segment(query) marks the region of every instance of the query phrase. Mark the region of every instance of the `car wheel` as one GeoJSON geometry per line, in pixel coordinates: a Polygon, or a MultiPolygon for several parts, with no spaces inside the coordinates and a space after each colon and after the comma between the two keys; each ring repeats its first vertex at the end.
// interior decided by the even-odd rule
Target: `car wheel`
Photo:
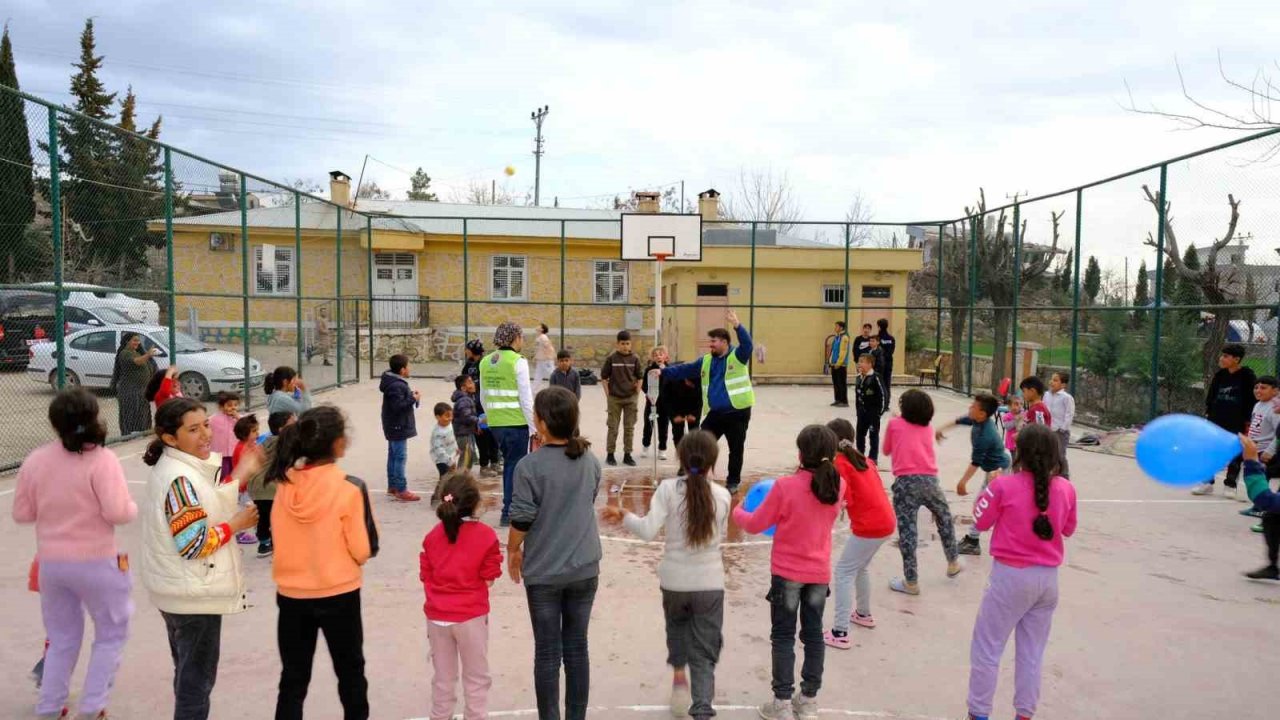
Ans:
{"type": "MultiPolygon", "coordinates": [[[[65,371],[65,387],[79,386],[81,384],[78,375],[73,371],[69,369],[65,371]]],[[[49,385],[54,392],[58,392],[59,388],[57,382],[57,373],[56,370],[49,372],[49,385]]]]}
{"type": "Polygon", "coordinates": [[[209,384],[204,376],[196,372],[188,372],[180,375],[179,380],[183,396],[202,401],[208,399],[210,395],[209,384]]]}

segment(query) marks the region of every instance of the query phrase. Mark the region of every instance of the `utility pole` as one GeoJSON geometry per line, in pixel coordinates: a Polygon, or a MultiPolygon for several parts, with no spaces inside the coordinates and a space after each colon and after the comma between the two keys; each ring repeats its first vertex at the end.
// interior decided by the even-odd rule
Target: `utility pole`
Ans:
{"type": "Polygon", "coordinates": [[[549,104],[532,112],[530,118],[534,123],[536,128],[535,149],[534,153],[535,157],[535,192],[534,203],[535,207],[540,205],[540,166],[541,158],[544,152],[543,147],[544,139],[542,133],[542,129],[545,118],[549,113],[549,104]]]}

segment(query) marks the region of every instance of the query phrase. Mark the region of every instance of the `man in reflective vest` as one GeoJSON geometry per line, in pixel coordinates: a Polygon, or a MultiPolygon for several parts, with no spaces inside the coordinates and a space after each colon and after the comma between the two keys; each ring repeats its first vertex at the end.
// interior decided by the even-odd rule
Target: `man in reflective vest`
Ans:
{"type": "Polygon", "coordinates": [[[497,347],[494,352],[480,359],[480,392],[488,426],[504,459],[503,468],[503,500],[500,527],[510,526],[509,512],[512,497],[514,472],[517,464],[529,451],[530,438],[536,436],[533,420],[533,400],[528,362],[520,353],[523,345],[523,334],[519,324],[505,321],[496,329],[494,343],[497,347]]]}
{"type": "Polygon", "coordinates": [[[753,344],[748,329],[741,325],[735,312],[731,310],[726,313],[726,320],[736,333],[740,345],[731,347],[729,332],[721,327],[708,331],[710,352],[698,360],[668,367],[662,371],[662,379],[681,380],[700,377],[705,417],[700,428],[711,433],[717,438],[727,437],[729,450],[728,471],[726,479],[726,488],[735,492],[740,483],[746,434],[755,400],[748,367],[752,356],[753,344]]]}

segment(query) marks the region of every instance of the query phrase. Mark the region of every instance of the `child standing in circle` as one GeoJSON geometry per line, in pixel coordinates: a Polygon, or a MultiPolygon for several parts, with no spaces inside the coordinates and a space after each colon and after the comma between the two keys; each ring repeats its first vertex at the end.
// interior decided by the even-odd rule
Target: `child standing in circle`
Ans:
{"type": "Polygon", "coordinates": [[[442,483],[443,492],[436,513],[441,522],[424,537],[420,559],[420,576],[425,592],[425,610],[434,674],[430,720],[446,720],[453,717],[460,662],[465,704],[464,720],[480,720],[487,717],[487,697],[491,682],[487,658],[489,623],[489,589],[501,574],[502,556],[497,535],[489,526],[476,520],[481,498],[475,479],[470,473],[458,472],[442,483]]]}
{"type": "Polygon", "coordinates": [[[1021,397],[1017,395],[1011,395],[1007,401],[1007,410],[1001,417],[1001,422],[1004,429],[1004,441],[1006,450],[1012,455],[1016,449],[1016,439],[1023,410],[1021,397]]]}
{"type": "Polygon", "coordinates": [[[903,558],[904,578],[895,578],[889,583],[892,590],[912,595],[919,595],[916,551],[918,543],[917,517],[920,506],[924,506],[933,514],[948,564],[947,577],[954,577],[961,572],[952,517],[939,483],[934,443],[935,433],[930,424],[935,410],[931,398],[923,391],[912,389],[905,392],[898,398],[900,415],[891,419],[886,430],[883,445],[885,454],[892,457],[892,468],[895,478],[892,488],[899,535],[899,547],[903,558]]]}
{"type": "Polygon", "coordinates": [[[644,540],[653,540],[660,530],[664,532],[664,554],[658,569],[667,634],[668,663],[673,669],[671,710],[674,717],[712,718],[715,689],[714,673],[723,643],[724,570],[720,544],[725,532],[732,498],[727,489],[709,479],[718,457],[718,443],[712,434],[698,430],[686,435],[677,448],[681,466],[688,469],[685,477],[662,480],[653,496],[649,513],[642,518],[615,506],[606,506],[602,516],[609,522],[622,522],[626,529],[644,540]]]}
{"type": "Polygon", "coordinates": [[[1015,710],[1020,720],[1030,720],[1037,708],[1041,683],[1041,665],[1058,599],[1058,568],[1064,559],[1064,538],[1072,536],[1078,523],[1074,486],[1059,474],[1059,439],[1047,425],[1030,425],[1019,432],[1013,474],[996,477],[975,501],[974,516],[978,530],[993,529],[990,551],[994,561],[972,636],[968,707],[970,720],[987,720],[992,710],[1001,655],[1010,634],[1016,630],[1015,710]]]}
{"type": "Polygon", "coordinates": [[[822,683],[825,654],[822,625],[826,598],[829,593],[832,528],[840,510],[844,487],[834,463],[838,440],[833,432],[822,425],[808,425],[796,438],[800,465],[795,474],[778,478],[758,509],[749,513],[739,504],[733,511],[734,521],[746,532],[756,534],[777,525],[771,555],[771,586],[767,598],[771,605],[772,682],[773,698],[757,709],[763,720],[818,720],[817,695],[822,683]],[[804,654],[800,692],[793,697],[797,614],[804,654]]]}

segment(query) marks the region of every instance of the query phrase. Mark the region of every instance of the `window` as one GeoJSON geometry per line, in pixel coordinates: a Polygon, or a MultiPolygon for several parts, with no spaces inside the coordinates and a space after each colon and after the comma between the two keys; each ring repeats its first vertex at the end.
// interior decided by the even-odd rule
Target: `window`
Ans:
{"type": "Polygon", "coordinates": [[[263,259],[263,245],[254,247],[255,295],[291,295],[296,294],[294,266],[294,247],[274,246],[274,262],[264,266],[263,259]]]}
{"type": "Polygon", "coordinates": [[[622,303],[627,301],[627,265],[624,261],[602,260],[594,260],[593,280],[594,292],[593,303],[622,303]]]}
{"type": "Polygon", "coordinates": [[[699,297],[728,297],[728,284],[698,284],[696,294],[699,297]]]}
{"type": "Polygon", "coordinates": [[[892,288],[889,286],[863,286],[861,294],[863,299],[887,299],[891,298],[891,292],[892,288]]]}
{"type": "Polygon", "coordinates": [[[826,306],[845,306],[846,288],[844,285],[824,285],[822,288],[822,304],[826,306]]]}
{"type": "Polygon", "coordinates": [[[496,255],[491,258],[491,300],[525,300],[527,284],[527,256],[518,256],[496,255]]]}
{"type": "Polygon", "coordinates": [[[116,332],[93,332],[78,337],[71,341],[70,347],[74,350],[115,354],[117,349],[116,332]]]}

